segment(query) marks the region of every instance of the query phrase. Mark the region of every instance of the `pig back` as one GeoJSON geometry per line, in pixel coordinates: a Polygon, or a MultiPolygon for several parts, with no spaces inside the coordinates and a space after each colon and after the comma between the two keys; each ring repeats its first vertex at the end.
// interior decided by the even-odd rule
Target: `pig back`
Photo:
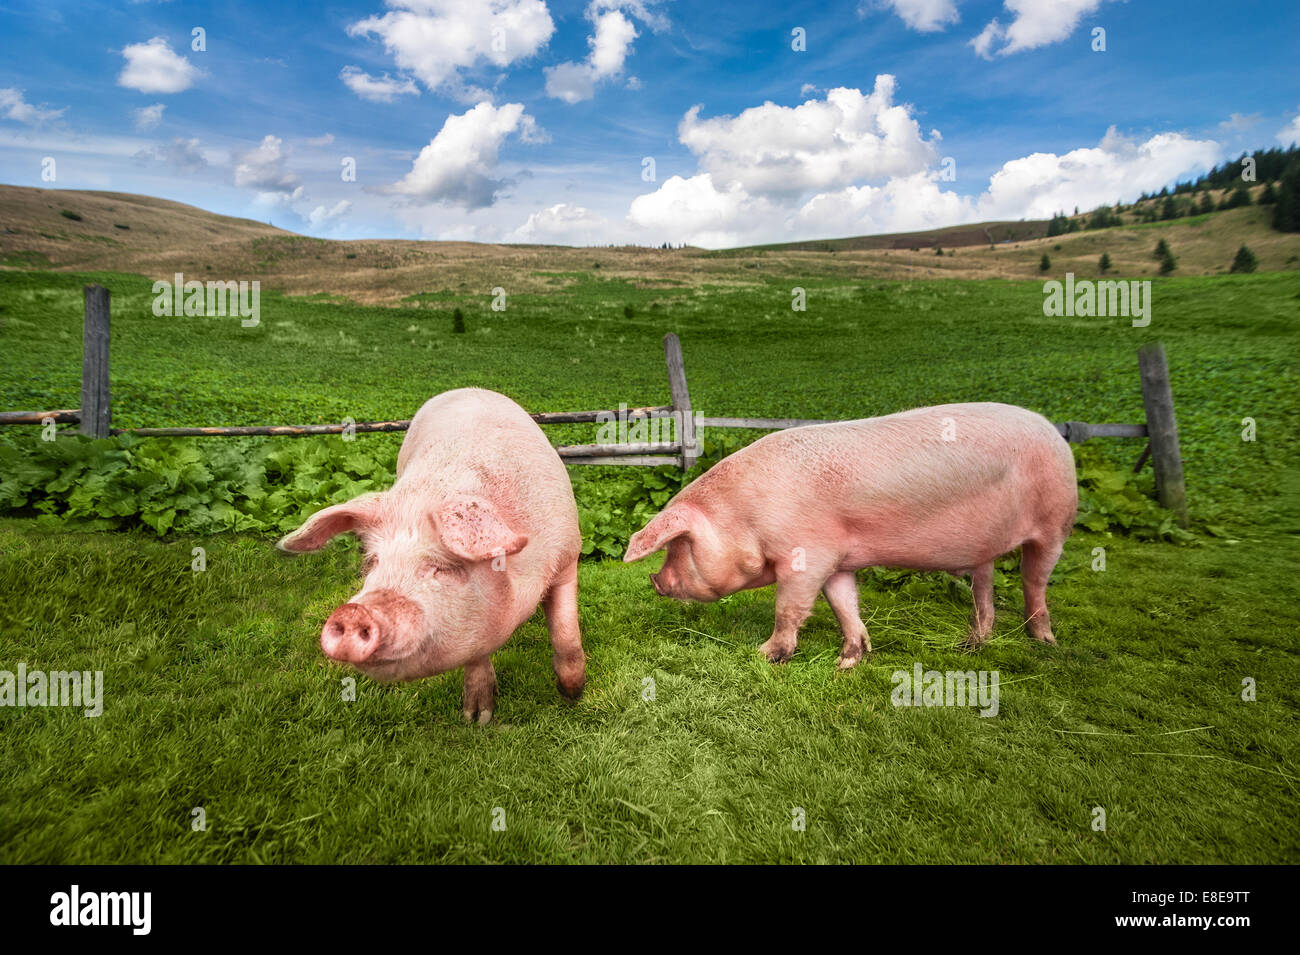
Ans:
{"type": "Polygon", "coordinates": [[[973,559],[1010,550],[1027,539],[1069,532],[1078,499],[1073,458],[1067,443],[1046,418],[1022,408],[995,402],[933,406],[881,417],[796,428],[770,434],[723,460],[678,497],[698,505],[721,524],[754,529],[764,548],[788,546],[810,536],[860,554],[864,563],[891,562],[913,566],[953,566],[951,540],[959,535],[971,543],[964,551],[973,559]],[[941,551],[946,555],[931,561],[928,554],[941,551]]]}
{"type": "Polygon", "coordinates": [[[484,389],[468,388],[445,392],[426,401],[413,419],[398,456],[396,491],[412,492],[433,499],[455,494],[479,495],[491,501],[518,531],[528,535],[533,546],[527,550],[558,564],[576,559],[582,547],[576,507],[568,472],[544,433],[521,406],[504,395],[484,389]]]}

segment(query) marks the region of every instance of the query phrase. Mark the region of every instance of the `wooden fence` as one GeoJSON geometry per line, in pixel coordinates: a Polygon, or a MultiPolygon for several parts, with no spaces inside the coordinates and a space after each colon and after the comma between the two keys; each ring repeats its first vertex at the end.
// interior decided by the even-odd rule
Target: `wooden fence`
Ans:
{"type": "MultiPolygon", "coordinates": [[[[680,341],[674,332],[663,336],[671,404],[592,411],[534,413],[530,416],[541,425],[649,421],[667,418],[672,440],[558,446],[556,450],[566,463],[598,465],[675,465],[688,470],[700,456],[698,428],[734,428],[770,431],[831,422],[826,419],[714,417],[693,415],[680,341]]],[[[296,436],[407,431],[410,419],[310,425],[177,427],[116,429],[112,427],[109,379],[110,298],[107,288],[94,284],[85,287],[84,336],[81,407],[77,409],[0,412],[0,425],[38,424],[79,424],[82,435],[99,438],[125,433],[141,436],[296,436]]],[[[1148,443],[1132,470],[1137,473],[1149,457],[1153,467],[1158,500],[1185,525],[1187,520],[1185,486],[1166,356],[1162,343],[1150,343],[1138,349],[1139,372],[1146,416],[1146,424],[1065,422],[1055,425],[1065,439],[1075,443],[1102,437],[1147,437],[1148,443]]]]}

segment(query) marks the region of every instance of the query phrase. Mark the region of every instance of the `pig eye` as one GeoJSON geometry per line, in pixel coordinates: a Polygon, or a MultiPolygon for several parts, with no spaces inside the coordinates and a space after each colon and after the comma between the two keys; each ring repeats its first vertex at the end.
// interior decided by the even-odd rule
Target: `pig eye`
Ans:
{"type": "Polygon", "coordinates": [[[464,583],[468,576],[464,567],[453,565],[438,564],[433,558],[427,558],[421,561],[418,572],[421,577],[429,580],[436,579],[449,582],[464,583]]]}

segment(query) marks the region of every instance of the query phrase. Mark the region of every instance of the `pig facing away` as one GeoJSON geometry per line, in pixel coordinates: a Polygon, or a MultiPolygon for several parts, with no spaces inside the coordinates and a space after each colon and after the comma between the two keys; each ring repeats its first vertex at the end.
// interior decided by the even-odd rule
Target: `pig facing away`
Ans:
{"type": "Polygon", "coordinates": [[[319,511],[277,545],[288,553],[316,550],[340,533],[356,533],[365,552],[363,589],[327,618],[319,641],[325,654],[381,681],[411,680],[464,667],[463,716],[487,724],[493,712],[496,684],[491,655],[544,603],[559,691],[571,700],[580,697],[585,683],[585,660],[580,638],[577,602],[577,566],[581,542],[576,505],[566,468],[538,426],[518,404],[501,394],[472,388],[449,391],[429,399],[416,414],[399,452],[395,484],[386,492],[365,495],[319,511]]]}
{"type": "Polygon", "coordinates": [[[1071,530],[1077,507],[1077,487],[1072,452],[1048,420],[1020,407],[991,402],[931,406],[877,418],[801,427],[770,434],[719,462],[676,495],[661,512],[630,539],[625,562],[668,548],[661,572],[650,575],[657,594],[686,600],[712,601],[741,590],[776,583],[775,628],[760,650],[772,663],[786,662],[796,650],[798,632],[821,591],[832,608],[844,633],[839,668],[853,667],[872,647],[859,613],[855,570],[876,565],[971,574],[974,606],[968,643],[976,647],[990,636],[994,614],[992,582],[995,559],[1020,546],[1027,631],[1040,642],[1055,644],[1045,599],[1047,581],[1071,530]]]}

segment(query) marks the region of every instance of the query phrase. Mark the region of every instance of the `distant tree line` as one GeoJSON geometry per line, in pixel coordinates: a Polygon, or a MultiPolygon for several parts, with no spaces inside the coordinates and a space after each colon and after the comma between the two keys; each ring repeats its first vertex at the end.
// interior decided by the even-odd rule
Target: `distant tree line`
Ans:
{"type": "Polygon", "coordinates": [[[1143,192],[1138,200],[1127,207],[1121,203],[1099,206],[1083,218],[1076,207],[1073,216],[1058,211],[1049,221],[1046,235],[1050,237],[1079,231],[1109,228],[1125,223],[1121,213],[1128,212],[1140,223],[1167,221],[1255,204],[1273,207],[1272,224],[1275,229],[1289,232],[1300,231],[1300,147],[1293,145],[1289,147],[1258,150],[1217,166],[1199,178],[1178,183],[1154,193],[1143,192]],[[1257,197],[1252,194],[1252,183],[1241,179],[1248,158],[1254,161],[1255,182],[1264,184],[1257,197]],[[1220,190],[1224,193],[1216,204],[1210,190],[1220,190]]]}
{"type": "Polygon", "coordinates": [[[1280,179],[1291,164],[1300,160],[1300,147],[1294,144],[1286,149],[1276,148],[1255,151],[1249,154],[1243,152],[1238,159],[1225,162],[1195,180],[1177,183],[1172,192],[1166,187],[1158,193],[1143,193],[1139,201],[1201,191],[1207,189],[1232,189],[1242,182],[1241,175],[1247,157],[1254,159],[1256,180],[1268,183],[1280,179]]]}

